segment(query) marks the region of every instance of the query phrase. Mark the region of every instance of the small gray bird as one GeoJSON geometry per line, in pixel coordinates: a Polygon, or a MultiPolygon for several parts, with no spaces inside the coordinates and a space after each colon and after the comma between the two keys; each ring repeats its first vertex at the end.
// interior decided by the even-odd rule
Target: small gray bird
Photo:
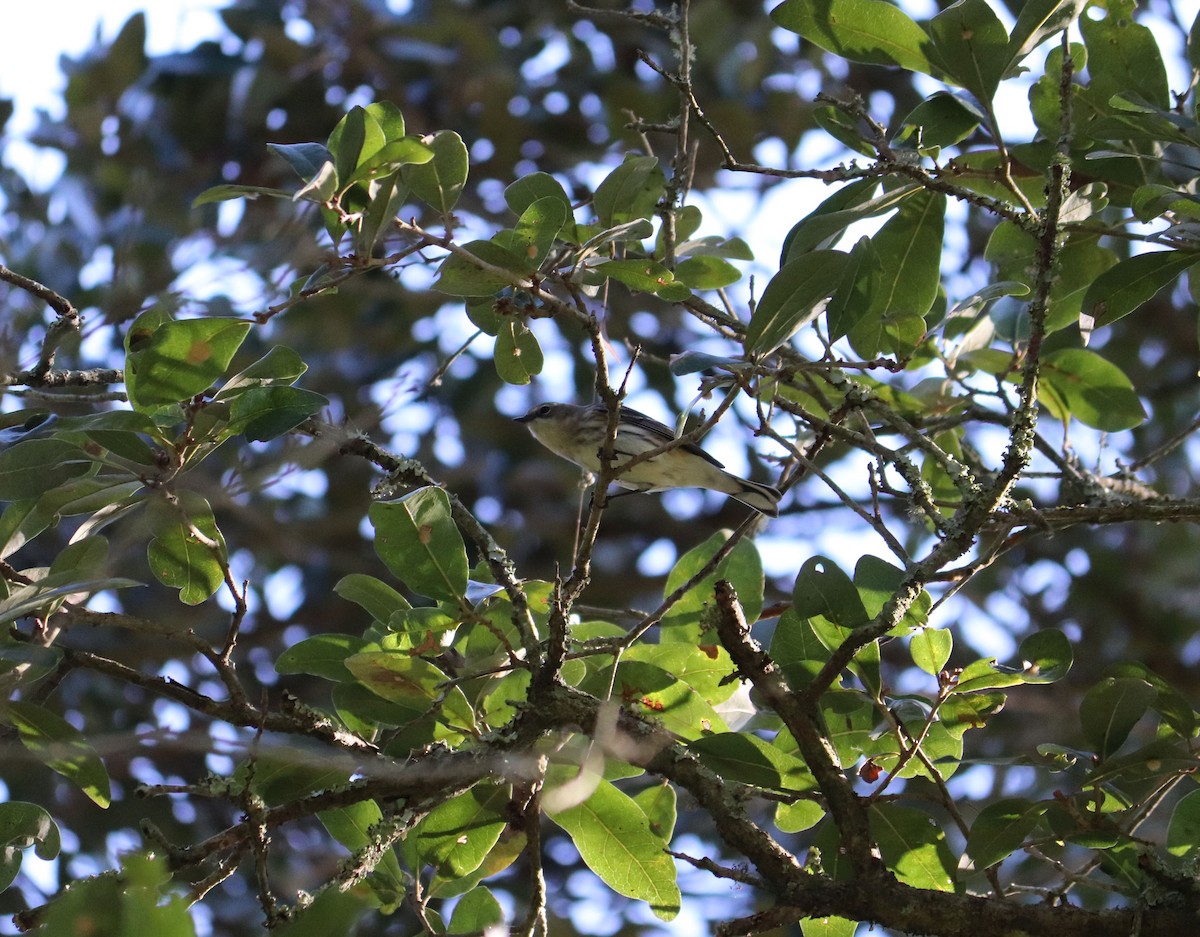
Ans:
{"type": "MultiPolygon", "coordinates": [[[[755,510],[773,517],[777,516],[781,492],[773,487],[741,478],[723,470],[722,464],[695,444],[686,443],[639,464],[614,479],[619,486],[644,492],[691,487],[710,489],[725,493],[755,510]]],[[[609,411],[601,404],[585,406],[562,403],[542,403],[515,420],[526,425],[536,439],[553,452],[590,472],[600,472],[600,453],[606,438],[609,411]]],[[[676,438],[671,428],[631,408],[622,407],[614,447],[614,466],[618,467],[636,455],[660,447],[676,438]]]]}

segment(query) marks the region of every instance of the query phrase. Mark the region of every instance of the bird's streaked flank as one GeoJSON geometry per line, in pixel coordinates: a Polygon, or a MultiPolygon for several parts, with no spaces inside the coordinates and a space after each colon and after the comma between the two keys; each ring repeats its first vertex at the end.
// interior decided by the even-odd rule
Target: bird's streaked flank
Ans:
{"type": "MultiPolygon", "coordinates": [[[[781,492],[774,487],[738,477],[724,470],[722,464],[694,443],[684,443],[633,467],[613,480],[622,487],[644,492],[690,487],[704,488],[725,493],[755,510],[773,517],[777,516],[781,492]]],[[[553,452],[590,472],[599,473],[601,466],[600,453],[607,435],[608,409],[600,404],[587,406],[562,403],[544,403],[534,407],[517,421],[525,424],[536,439],[553,452]]],[[[622,406],[614,447],[613,467],[618,468],[638,454],[659,448],[677,438],[670,428],[638,411],[622,406]]]]}

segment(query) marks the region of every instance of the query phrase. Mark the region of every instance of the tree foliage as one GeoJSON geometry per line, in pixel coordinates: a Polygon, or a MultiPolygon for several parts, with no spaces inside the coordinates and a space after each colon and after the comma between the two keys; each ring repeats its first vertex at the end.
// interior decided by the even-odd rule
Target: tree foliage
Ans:
{"type": "Polygon", "coordinates": [[[560,933],[594,898],[576,884],[585,867],[641,926],[679,927],[715,883],[731,887],[716,932],[852,936],[857,926],[938,935],[1190,933],[1198,910],[1194,588],[1195,333],[1188,272],[1197,258],[1193,32],[1167,4],[960,0],[924,22],[885,0],[785,0],[765,15],[751,4],[702,1],[608,11],[515,2],[415,3],[401,15],[371,5],[238,3],[221,13],[230,41],[147,57],[142,17],[133,17],[108,47],[68,65],[67,112],[32,135],[65,159],[59,186],[44,193],[5,168],[3,297],[11,324],[0,440],[0,613],[7,798],[0,805],[0,876],[19,925],[49,933],[343,933],[560,933]],[[710,437],[786,493],[777,521],[708,492],[613,499],[610,461],[582,499],[573,476],[507,420],[544,393],[702,413],[679,428],[679,445],[710,437]],[[749,231],[720,224],[722,198],[736,191],[781,233],[778,259],[749,231]],[[58,895],[22,870],[29,852],[58,863],[58,895]],[[811,205],[779,218],[779,195],[823,183],[811,205]]]}

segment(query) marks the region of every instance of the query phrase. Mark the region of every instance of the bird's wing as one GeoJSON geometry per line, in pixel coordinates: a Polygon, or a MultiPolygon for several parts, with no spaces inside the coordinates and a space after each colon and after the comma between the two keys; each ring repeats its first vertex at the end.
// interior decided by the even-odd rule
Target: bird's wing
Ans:
{"type": "MultiPolygon", "coordinates": [[[[674,432],[664,424],[640,412],[628,407],[622,406],[621,411],[624,419],[648,433],[657,441],[655,445],[663,445],[677,438],[674,432]]],[[[689,442],[679,447],[682,451],[699,456],[708,462],[720,468],[725,468],[722,463],[694,443],[689,442]]]]}

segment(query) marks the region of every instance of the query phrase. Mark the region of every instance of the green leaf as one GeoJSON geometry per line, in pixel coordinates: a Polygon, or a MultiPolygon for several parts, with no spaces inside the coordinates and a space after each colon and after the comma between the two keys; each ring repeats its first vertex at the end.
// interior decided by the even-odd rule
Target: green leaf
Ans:
{"type": "Polygon", "coordinates": [[[899,881],[910,886],[938,891],[953,891],[955,862],[943,832],[929,815],[920,810],[888,803],[875,803],[870,808],[871,830],[875,837],[885,864],[896,876],[899,881]]]}
{"type": "Polygon", "coordinates": [[[1173,215],[1177,218],[1195,219],[1200,217],[1200,196],[1169,186],[1157,184],[1147,184],[1138,187],[1131,196],[1130,207],[1137,219],[1143,222],[1148,222],[1165,215],[1173,215]]]}
{"type": "Polygon", "coordinates": [[[496,336],[508,317],[497,312],[497,302],[494,296],[489,295],[481,299],[467,299],[465,303],[465,311],[469,321],[487,335],[496,336]]]}
{"type": "Polygon", "coordinates": [[[500,904],[488,888],[480,886],[469,891],[461,897],[455,907],[446,931],[447,935],[490,933],[500,929],[507,930],[505,914],[500,904]]]}
{"type": "Polygon", "coordinates": [[[534,270],[539,268],[564,227],[571,217],[570,208],[554,195],[540,198],[529,204],[522,213],[513,233],[513,243],[510,248],[516,253],[515,247],[522,244],[529,269],[534,270]]]}
{"type": "Polygon", "coordinates": [[[571,209],[571,201],[561,183],[550,174],[543,172],[535,172],[523,176],[506,187],[504,194],[506,202],[513,213],[519,216],[524,214],[527,209],[537,201],[544,198],[551,198],[559,202],[569,213],[571,209]]]}
{"type": "Polygon", "coordinates": [[[968,730],[982,728],[989,718],[1002,710],[1006,702],[1005,694],[998,692],[978,692],[951,696],[938,711],[939,720],[949,733],[961,738],[968,730]]]}
{"type": "Polygon", "coordinates": [[[682,376],[707,370],[724,370],[736,373],[748,369],[748,364],[744,358],[737,358],[725,356],[718,356],[696,351],[687,351],[680,354],[672,355],[670,359],[669,370],[673,375],[682,376]]]}
{"type": "Polygon", "coordinates": [[[859,922],[835,916],[827,916],[819,918],[807,918],[801,919],[800,924],[803,937],[854,937],[859,927],[859,922]]]}
{"type": "Polygon", "coordinates": [[[1189,65],[1194,69],[1200,69],[1200,12],[1194,19],[1191,27],[1188,33],[1186,54],[1189,65]]]}
{"type": "Polygon", "coordinates": [[[208,188],[195,197],[191,203],[193,208],[212,203],[216,203],[239,198],[254,200],[261,196],[285,199],[292,199],[292,193],[270,187],[230,184],[222,184],[208,188]]]}
{"type": "MultiPolygon", "coordinates": [[[[629,706],[660,723],[683,739],[691,739],[704,732],[715,731],[727,731],[726,725],[707,700],[690,685],[668,670],[647,661],[627,658],[621,661],[614,680],[611,666],[599,669],[581,684],[581,689],[596,694],[605,694],[611,686],[612,695],[626,700],[629,706]]],[[[660,645],[673,650],[681,645],[660,645]]]]}
{"type": "Polygon", "coordinates": [[[1008,687],[1024,683],[1020,670],[1002,669],[997,666],[994,658],[985,658],[974,661],[962,670],[954,692],[961,693],[976,692],[982,690],[1008,687]]]}
{"type": "MultiPolygon", "coordinates": [[[[1165,110],[1171,107],[1168,79],[1157,41],[1149,28],[1110,5],[1101,19],[1089,15],[1081,16],[1076,20],[1088,51],[1088,70],[1090,81],[1083,93],[1094,105],[1103,110],[1107,109],[1111,98],[1119,94],[1135,94],[1156,107],[1165,110]]],[[[1092,10],[1104,9],[1093,6],[1092,10]]]]}
{"type": "Polygon", "coordinates": [[[950,630],[931,628],[924,628],[913,635],[910,644],[910,650],[914,663],[924,671],[936,676],[945,667],[952,650],[953,639],[950,630]]]}
{"type": "Polygon", "coordinates": [[[775,824],[782,832],[789,833],[801,832],[812,828],[826,816],[826,809],[819,803],[812,800],[798,800],[791,803],[781,803],[776,806],[775,824]]]}
{"type": "Polygon", "coordinates": [[[1103,676],[1134,677],[1145,681],[1156,689],[1157,697],[1151,707],[1162,716],[1163,723],[1181,736],[1189,739],[1194,733],[1197,722],[1196,714],[1189,702],[1180,691],[1144,665],[1131,661],[1123,661],[1106,668],[1103,676]]]}
{"type": "Polygon", "coordinates": [[[652,831],[662,839],[664,846],[668,845],[672,837],[677,817],[677,796],[674,787],[668,783],[664,782],[646,788],[634,795],[633,799],[646,815],[652,831]]]}
{"type": "MultiPolygon", "coordinates": [[[[365,800],[357,803],[320,812],[316,816],[329,833],[340,843],[353,853],[359,853],[377,840],[371,829],[383,820],[383,814],[375,800],[365,800]]],[[[379,855],[378,860],[368,877],[374,891],[387,905],[397,906],[405,895],[407,882],[395,852],[389,849],[379,855]]]]}
{"type": "Polygon", "coordinates": [[[735,732],[719,732],[691,740],[688,744],[689,749],[697,754],[705,765],[725,779],[749,784],[766,789],[795,792],[815,789],[816,781],[803,760],[778,748],[749,733],[735,732]]]}
{"type": "Polygon", "coordinates": [[[69,543],[52,561],[48,578],[58,575],[70,575],[75,577],[86,578],[97,576],[102,570],[108,556],[108,542],[105,538],[93,535],[69,543]]]}
{"type": "MultiPolygon", "coordinates": [[[[409,188],[401,181],[398,171],[368,183],[368,204],[355,221],[354,234],[354,251],[362,256],[371,256],[380,240],[380,230],[386,235],[389,231],[388,227],[403,207],[409,196],[409,188]]],[[[380,169],[380,175],[392,166],[388,165],[380,169]]],[[[391,143],[384,149],[392,149],[391,143]]]]}
{"type": "Polygon", "coordinates": [[[1157,251],[1137,255],[1119,262],[1098,276],[1086,290],[1081,310],[1094,319],[1096,327],[1109,325],[1129,314],[1154,297],[1158,292],[1175,282],[1179,276],[1200,261],[1200,257],[1191,253],[1176,251],[1157,251]]]}
{"type": "Polygon", "coordinates": [[[812,250],[830,247],[851,224],[892,211],[903,201],[922,190],[916,183],[902,184],[873,198],[879,183],[871,178],[848,184],[820,204],[815,210],[795,224],[785,238],[781,259],[781,267],[809,254],[812,250]]]}
{"type": "Polygon", "coordinates": [[[509,185],[505,190],[504,194],[507,204],[516,215],[521,216],[539,199],[549,198],[559,203],[565,211],[565,221],[560,232],[563,237],[573,243],[579,242],[570,198],[560,182],[546,172],[535,172],[522,177],[509,185]]]}
{"type": "Polygon", "coordinates": [[[195,492],[181,490],[177,495],[177,505],[172,506],[159,499],[153,500],[150,515],[154,536],[148,544],[148,560],[152,572],[161,583],[180,589],[180,600],[189,605],[199,604],[216,592],[225,581],[225,570],[228,560],[224,538],[217,527],[212,510],[207,500],[195,492]],[[206,540],[214,542],[215,548],[196,536],[197,532],[206,540]]]}
{"type": "Polygon", "coordinates": [[[510,317],[502,322],[496,336],[494,351],[494,361],[498,375],[507,383],[517,385],[529,384],[533,376],[540,373],[544,364],[543,353],[535,335],[525,324],[510,317]]]}
{"type": "Polygon", "coordinates": [[[1085,737],[1102,759],[1106,759],[1121,747],[1135,724],[1142,718],[1155,700],[1157,692],[1149,683],[1136,678],[1117,678],[1109,677],[1101,680],[1087,691],[1080,706],[1080,716],[1085,737]]]}
{"type": "MultiPolygon", "coordinates": [[[[886,603],[903,585],[907,577],[905,571],[874,555],[866,554],[860,558],[856,565],[853,580],[868,617],[872,619],[881,611],[886,603]]],[[[933,599],[923,590],[910,605],[899,625],[888,632],[893,635],[907,634],[914,628],[923,627],[927,622],[933,599]]]]}
{"type": "Polygon", "coordinates": [[[724,288],[738,281],[741,277],[741,272],[729,262],[721,258],[712,256],[692,256],[680,261],[674,271],[675,279],[696,290],[711,290],[724,288]]]}
{"type": "Polygon", "coordinates": [[[450,897],[464,893],[475,887],[478,882],[505,871],[524,853],[527,843],[527,838],[525,833],[510,827],[497,843],[479,867],[470,876],[445,878],[435,872],[429,882],[427,894],[433,897],[450,897]]]}
{"type": "Polygon", "coordinates": [[[74,783],[98,806],[106,809],[110,802],[110,788],[109,779],[101,759],[82,733],[64,719],[36,704],[18,701],[9,701],[0,708],[0,719],[15,727],[24,746],[48,767],[74,783]]]}
{"type": "Polygon", "coordinates": [[[428,636],[456,628],[460,624],[460,620],[445,613],[440,607],[420,607],[393,613],[386,623],[387,630],[393,635],[409,635],[411,645],[422,643],[428,636]]]}
{"type": "Polygon", "coordinates": [[[47,860],[56,859],[61,849],[61,836],[58,828],[49,814],[41,807],[31,803],[13,801],[0,804],[0,891],[7,889],[16,878],[22,863],[22,850],[33,846],[38,857],[47,860]]]}
{"type": "MultiPolygon", "coordinates": [[[[703,221],[703,214],[699,207],[694,205],[684,205],[671,211],[675,224],[674,236],[677,257],[687,252],[684,247],[700,227],[703,221]]],[[[655,253],[660,254],[664,250],[665,225],[660,229],[656,244],[655,253]]]]}
{"type": "Polygon", "coordinates": [[[502,290],[524,282],[527,275],[527,266],[524,260],[496,242],[478,240],[462,245],[461,251],[450,254],[439,267],[437,280],[433,283],[433,288],[450,295],[469,297],[491,296],[502,290]]]}
{"type": "Polygon", "coordinates": [[[748,354],[768,354],[788,340],[793,333],[811,321],[820,313],[824,302],[837,288],[847,267],[849,255],[840,251],[820,250],[808,252],[785,264],[768,283],[747,327],[744,345],[748,354]]]}
{"type": "MultiPolygon", "coordinates": [[[[586,865],[612,889],[621,895],[648,902],[656,916],[668,921],[678,914],[681,898],[677,885],[674,863],[664,850],[663,840],[651,828],[646,815],[635,801],[607,781],[600,779],[596,788],[584,802],[561,809],[546,808],[552,820],[568,833],[586,865]]],[[[553,793],[552,779],[561,783],[567,780],[565,770],[552,768],[548,781],[549,793],[553,793]]]]}
{"type": "Polygon", "coordinates": [[[368,122],[365,110],[360,106],[353,106],[341,119],[330,134],[327,144],[334,161],[338,190],[344,189],[360,162],[360,158],[374,152],[384,143],[382,130],[373,118],[368,122]]]}
{"type": "Polygon", "coordinates": [[[793,589],[793,607],[797,615],[806,618],[821,616],[843,628],[852,629],[867,623],[871,619],[852,580],[829,558],[819,555],[810,558],[804,563],[796,578],[793,589]]]}
{"type": "Polygon", "coordinates": [[[445,672],[429,661],[405,651],[372,651],[368,650],[346,657],[344,664],[357,680],[382,699],[421,712],[427,711],[435,704],[439,704],[437,716],[442,723],[457,730],[470,731],[474,729],[474,713],[460,687],[444,687],[449,678],[445,672]]]}
{"type": "Polygon", "coordinates": [[[52,817],[41,806],[31,803],[15,801],[8,801],[0,805],[0,844],[21,849],[35,847],[37,857],[47,860],[56,859],[61,849],[61,840],[58,828],[52,817]]]}
{"type": "Polygon", "coordinates": [[[997,801],[984,807],[972,825],[966,842],[965,853],[970,859],[975,870],[980,871],[1000,863],[1022,846],[1027,838],[1039,824],[1048,807],[1047,803],[1018,798],[997,801]]]}
{"type": "Polygon", "coordinates": [[[804,688],[819,673],[829,656],[829,652],[816,635],[808,618],[802,616],[793,608],[789,608],[781,616],[775,628],[770,647],[771,657],[783,672],[791,689],[797,691],[804,688]]]}
{"type": "Polygon", "coordinates": [[[6,624],[33,613],[45,613],[45,609],[62,604],[54,600],[73,595],[137,586],[142,584],[131,579],[109,577],[93,579],[80,579],[71,572],[61,574],[49,575],[32,583],[13,587],[0,600],[0,624],[6,624]]]}
{"type": "Polygon", "coordinates": [[[1200,847],[1200,791],[1194,790],[1184,795],[1174,807],[1169,824],[1166,837],[1166,849],[1172,855],[1181,857],[1194,855],[1200,847]]]}
{"type": "Polygon", "coordinates": [[[1093,284],[1118,262],[1116,255],[1110,248],[1100,246],[1097,238],[1072,236],[1059,254],[1059,261],[1051,288],[1050,305],[1046,324],[1049,332],[1077,324],[1083,311],[1085,299],[1093,284]]]}
{"type": "Polygon", "coordinates": [[[316,176],[325,164],[333,165],[333,156],[324,145],[316,143],[300,143],[298,144],[268,144],[268,148],[284,159],[306,184],[316,176]]]}
{"type": "Polygon", "coordinates": [[[276,672],[282,674],[305,673],[337,682],[347,682],[355,679],[345,665],[346,657],[362,652],[369,644],[364,639],[342,634],[320,634],[306,638],[284,650],[275,663],[276,672]]]}
{"type": "Polygon", "coordinates": [[[260,358],[242,371],[225,381],[221,389],[215,396],[215,400],[229,400],[251,388],[278,386],[289,386],[307,371],[308,366],[294,350],[277,344],[260,358]]]}
{"type": "Polygon", "coordinates": [[[416,592],[441,601],[460,602],[467,591],[468,562],[462,537],[452,519],[449,500],[444,490],[426,486],[396,501],[373,503],[369,509],[369,519],[375,530],[375,550],[389,570],[416,592]]]}
{"type": "Polygon", "coordinates": [[[1025,0],[1020,9],[1016,23],[1011,33],[1005,60],[1005,72],[1053,34],[1060,33],[1074,22],[1086,4],[1088,0],[1025,0]]]}
{"type": "Polygon", "coordinates": [[[930,29],[939,58],[953,79],[982,102],[991,101],[1006,70],[1007,64],[1005,54],[1009,39],[1006,29],[985,0],[959,0],[938,14],[930,23],[930,29]]]}
{"type": "Polygon", "coordinates": [[[1042,360],[1042,384],[1039,388],[1039,398],[1059,420],[1074,417],[1085,425],[1107,432],[1114,432],[1133,428],[1145,421],[1146,413],[1130,380],[1117,366],[1089,350],[1067,348],[1044,356],[1042,360]]]}
{"type": "Polygon", "coordinates": [[[703,647],[682,643],[665,643],[653,644],[637,643],[627,650],[621,660],[625,663],[636,661],[652,664],[693,688],[712,706],[730,698],[736,690],[736,681],[731,679],[735,669],[725,649],[708,646],[703,647]]]}
{"type": "Polygon", "coordinates": [[[830,104],[818,104],[812,111],[813,122],[851,152],[871,158],[876,156],[876,147],[864,137],[862,123],[858,117],[850,114],[843,108],[830,104]]]}
{"type": "Polygon", "coordinates": [[[848,335],[852,330],[859,333],[862,323],[877,319],[880,314],[878,305],[883,275],[883,264],[871,239],[864,237],[858,240],[850,252],[844,274],[826,308],[826,316],[830,340],[835,341],[848,335]]]}
{"type": "Polygon", "coordinates": [[[512,794],[510,786],[503,784],[484,784],[449,799],[435,807],[405,840],[403,851],[413,869],[432,864],[442,877],[463,877],[475,871],[483,862],[498,840],[506,825],[506,814],[512,794]]]}
{"type": "MultiPolygon", "coordinates": [[[[304,186],[293,195],[293,201],[305,200],[314,202],[327,208],[336,194],[338,186],[337,174],[333,163],[327,162],[321,166],[316,175],[304,186]]],[[[340,217],[328,210],[324,215],[326,229],[336,244],[344,232],[345,226],[340,217]]]]}
{"type": "Polygon", "coordinates": [[[331,696],[338,717],[353,732],[367,739],[373,738],[380,727],[405,727],[407,731],[423,732],[425,736],[412,742],[414,747],[433,741],[439,728],[436,722],[428,713],[431,701],[425,695],[403,702],[386,699],[363,684],[357,683],[338,683],[333,686],[331,696]]]}
{"type": "Polygon", "coordinates": [[[356,183],[366,183],[384,176],[392,177],[386,191],[365,188],[372,197],[376,197],[377,191],[381,191],[385,200],[390,199],[392,191],[398,193],[397,210],[410,191],[408,185],[401,179],[403,167],[425,164],[434,158],[434,151],[417,137],[410,136],[388,142],[368,156],[365,149],[357,167],[350,176],[342,181],[342,190],[356,183]]]}
{"type": "Polygon", "coordinates": [[[284,434],[329,404],[328,399],[321,395],[304,389],[286,386],[251,387],[238,395],[231,405],[228,433],[241,433],[249,441],[268,441],[284,434]]]}
{"type": "Polygon", "coordinates": [[[1038,684],[1056,682],[1068,673],[1073,661],[1073,655],[1069,640],[1058,629],[1045,629],[1029,636],[1022,643],[1019,649],[1021,668],[997,667],[994,658],[979,659],[963,668],[955,691],[961,693],[1012,686],[1023,683],[1038,684]]]}
{"type": "Polygon", "coordinates": [[[1094,765],[1086,774],[1084,783],[1090,786],[1103,784],[1121,787],[1148,784],[1155,788],[1159,787],[1163,779],[1173,774],[1188,775],[1195,771],[1195,755],[1188,747],[1188,743],[1176,740],[1160,738],[1127,754],[1104,759],[1094,765]]]}
{"type": "Polygon", "coordinates": [[[933,147],[943,147],[957,144],[971,135],[983,120],[983,116],[976,106],[949,92],[939,91],[928,97],[914,108],[901,122],[901,126],[907,128],[919,128],[919,134],[913,135],[909,130],[904,133],[904,140],[923,150],[933,147]]]}
{"type": "Polygon", "coordinates": [[[363,916],[372,906],[369,893],[359,889],[344,891],[335,887],[322,889],[308,905],[293,912],[293,917],[272,930],[273,937],[325,937],[336,934],[352,934],[363,916]]]}
{"type": "Polygon", "coordinates": [[[876,253],[882,263],[882,274],[874,304],[881,312],[898,311],[923,316],[930,311],[938,294],[946,205],[946,196],[937,193],[921,192],[903,201],[898,210],[871,239],[876,253]]]}
{"type": "Polygon", "coordinates": [[[359,573],[351,573],[343,577],[334,587],[334,592],[341,597],[358,605],[366,611],[377,621],[387,623],[395,612],[411,609],[411,604],[399,593],[390,586],[375,577],[359,573]]]}
{"type": "Polygon", "coordinates": [[[786,0],[771,11],[771,17],[779,26],[796,33],[823,49],[851,61],[877,65],[894,66],[938,77],[944,72],[936,58],[937,54],[929,37],[922,28],[898,7],[883,0],[786,0]]]}
{"type": "Polygon", "coordinates": [[[126,337],[126,388],[136,410],[149,411],[162,405],[182,402],[209,389],[226,370],[251,327],[248,321],[221,318],[173,320],[160,309],[152,309],[137,316],[126,337]]]}
{"type": "MultiPolygon", "coordinates": [[[[703,237],[691,239],[677,245],[676,257],[710,257],[738,260],[751,261],[755,259],[755,255],[745,240],[739,237],[724,238],[715,234],[703,237]]],[[[691,206],[685,206],[682,211],[691,206]]]]}
{"type": "Polygon", "coordinates": [[[122,868],[109,875],[100,875],[74,882],[49,904],[38,918],[42,933],[59,935],[100,934],[122,937],[152,933],[157,937],[195,937],[196,932],[188,911],[188,904],[182,895],[170,893],[166,887],[172,875],[166,867],[166,859],[133,853],[125,853],[119,857],[122,868]]]}
{"type": "Polygon", "coordinates": [[[38,523],[56,524],[61,516],[92,514],[76,531],[75,536],[86,536],[101,529],[110,522],[136,508],[144,498],[142,481],[125,481],[122,476],[109,476],[81,477],[62,485],[39,498],[32,509],[38,523]]]}
{"type": "Polygon", "coordinates": [[[422,142],[432,150],[433,156],[428,162],[404,166],[402,177],[414,194],[442,214],[450,213],[457,203],[468,176],[469,166],[469,153],[460,135],[454,131],[442,130],[430,137],[423,138],[422,142]]]}
{"type": "Polygon", "coordinates": [[[631,154],[598,185],[593,198],[593,208],[602,227],[608,229],[639,219],[649,219],[663,194],[665,185],[663,172],[656,157],[631,154]]]}
{"type": "Polygon", "coordinates": [[[386,142],[392,142],[404,138],[406,129],[404,117],[400,109],[395,103],[388,101],[381,101],[371,103],[365,107],[366,114],[378,124],[386,142]]]}
{"type": "Polygon", "coordinates": [[[78,445],[56,438],[41,439],[35,438],[21,441],[0,451],[0,501],[19,501],[34,498],[70,480],[92,471],[96,467],[93,461],[78,445]]]}
{"type": "MultiPolygon", "coordinates": [[[[687,591],[665,616],[661,625],[663,643],[682,642],[702,645],[705,629],[702,623],[704,610],[713,604],[715,583],[720,579],[729,580],[737,593],[747,621],[756,621],[762,608],[765,581],[760,556],[754,544],[748,540],[740,540],[727,557],[717,564],[716,569],[687,591]]],[[[680,557],[668,575],[663,596],[671,594],[703,569],[728,539],[728,532],[718,532],[680,557]]]]}
{"type": "Polygon", "coordinates": [[[612,278],[636,291],[657,293],[674,284],[674,274],[663,265],[652,260],[616,259],[596,264],[588,268],[588,273],[605,278],[612,278]]]}
{"type": "Polygon", "coordinates": [[[52,672],[62,659],[62,652],[53,647],[45,647],[34,644],[0,644],[0,673],[7,688],[23,683],[27,684],[35,682],[52,672]]]}
{"type": "Polygon", "coordinates": [[[1030,684],[1046,684],[1056,682],[1066,676],[1073,664],[1073,651],[1070,641],[1063,632],[1057,629],[1049,628],[1031,634],[1022,641],[1019,650],[1023,668],[1022,677],[1024,682],[1030,684]]]}

